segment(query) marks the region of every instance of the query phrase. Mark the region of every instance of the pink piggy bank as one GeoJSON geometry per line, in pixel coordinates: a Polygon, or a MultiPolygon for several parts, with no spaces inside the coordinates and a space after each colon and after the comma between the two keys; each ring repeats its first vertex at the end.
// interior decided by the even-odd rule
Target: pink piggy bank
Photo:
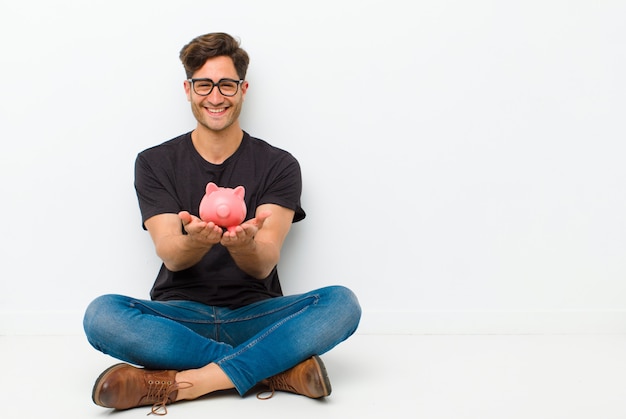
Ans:
{"type": "Polygon", "coordinates": [[[244,221],[247,211],[244,199],[245,190],[243,186],[238,186],[234,189],[230,188],[218,187],[215,183],[211,182],[206,185],[206,193],[200,202],[199,213],[201,219],[206,222],[212,222],[221,227],[224,227],[231,231],[244,221]]]}

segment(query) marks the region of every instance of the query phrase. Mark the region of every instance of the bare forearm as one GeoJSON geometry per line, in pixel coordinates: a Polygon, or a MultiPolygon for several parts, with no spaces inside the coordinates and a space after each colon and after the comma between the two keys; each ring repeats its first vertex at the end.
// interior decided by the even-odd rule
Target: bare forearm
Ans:
{"type": "Polygon", "coordinates": [[[269,243],[259,242],[255,240],[251,240],[246,246],[237,247],[228,249],[231,256],[239,268],[248,274],[258,279],[264,279],[270,274],[279,261],[280,253],[276,246],[269,243]]]}
{"type": "Polygon", "coordinates": [[[173,271],[180,271],[191,267],[198,263],[212,247],[212,245],[208,245],[194,241],[190,236],[186,235],[174,236],[160,241],[156,248],[156,253],[162,260],[168,270],[173,271]]]}
{"type": "Polygon", "coordinates": [[[185,211],[178,214],[163,214],[155,216],[145,221],[146,226],[152,237],[157,255],[161,258],[167,268],[172,271],[178,271],[186,269],[198,263],[214,244],[218,243],[222,235],[222,230],[212,223],[207,224],[185,211]],[[181,234],[181,221],[186,233],[181,234]]]}

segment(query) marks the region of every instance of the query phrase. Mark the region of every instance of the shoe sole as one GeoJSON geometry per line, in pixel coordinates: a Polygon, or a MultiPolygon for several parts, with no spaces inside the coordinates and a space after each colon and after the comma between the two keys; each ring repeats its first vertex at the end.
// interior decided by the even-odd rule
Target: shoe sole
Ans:
{"type": "Polygon", "coordinates": [[[312,357],[315,362],[317,366],[319,375],[322,379],[323,395],[319,398],[328,396],[331,394],[332,390],[331,384],[329,379],[325,365],[321,359],[317,354],[312,357]]]}
{"type": "Polygon", "coordinates": [[[101,383],[105,380],[103,380],[106,375],[120,368],[128,366],[128,364],[122,363],[118,363],[108,368],[101,373],[95,382],[92,392],[92,400],[95,404],[103,407],[107,407],[99,400],[99,396],[101,388],[101,383]]]}

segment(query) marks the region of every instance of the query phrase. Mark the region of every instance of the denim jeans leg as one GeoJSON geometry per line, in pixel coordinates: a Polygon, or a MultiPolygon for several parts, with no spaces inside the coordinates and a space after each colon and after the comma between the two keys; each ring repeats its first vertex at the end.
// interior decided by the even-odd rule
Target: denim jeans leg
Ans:
{"type": "Polygon", "coordinates": [[[210,307],[202,304],[188,301],[169,301],[165,302],[142,300],[119,295],[105,295],[95,299],[88,307],[85,314],[83,324],[88,341],[98,350],[123,361],[153,369],[171,369],[182,370],[202,367],[231,352],[232,346],[209,338],[200,334],[209,335],[215,331],[214,316],[210,307]],[[198,329],[197,333],[192,328],[198,329]]]}
{"type": "Polygon", "coordinates": [[[331,286],[296,296],[279,297],[253,304],[233,312],[227,317],[222,318],[221,328],[225,334],[238,334],[258,331],[245,342],[235,348],[217,362],[235,385],[240,394],[244,394],[259,381],[286,370],[313,355],[323,354],[346,339],[356,331],[360,319],[361,311],[357,298],[349,289],[339,286],[331,286]]]}

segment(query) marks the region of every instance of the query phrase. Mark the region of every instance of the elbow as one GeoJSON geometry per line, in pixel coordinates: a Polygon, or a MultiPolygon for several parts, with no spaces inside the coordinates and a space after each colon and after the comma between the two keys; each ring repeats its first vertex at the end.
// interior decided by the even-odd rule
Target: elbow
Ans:
{"type": "Polygon", "coordinates": [[[247,273],[256,279],[261,280],[265,280],[276,271],[278,262],[280,258],[279,254],[278,254],[266,261],[266,263],[261,263],[255,264],[253,268],[248,271],[247,273]]]}
{"type": "Polygon", "coordinates": [[[263,280],[267,278],[271,275],[273,274],[276,269],[276,265],[272,266],[272,267],[264,269],[259,269],[255,272],[250,272],[249,274],[256,279],[261,280],[263,280]]]}
{"type": "Polygon", "coordinates": [[[254,277],[260,280],[263,280],[267,278],[275,272],[277,268],[278,263],[280,259],[280,251],[278,251],[264,264],[259,264],[259,268],[258,271],[254,277]]]}
{"type": "Polygon", "coordinates": [[[194,264],[189,264],[189,262],[185,263],[185,261],[178,258],[168,257],[168,255],[157,251],[157,256],[162,260],[163,264],[168,270],[172,272],[176,272],[181,271],[188,268],[194,264]]]}
{"type": "Polygon", "coordinates": [[[270,259],[267,264],[264,264],[258,268],[260,268],[258,273],[255,277],[260,280],[263,280],[267,278],[275,272],[280,259],[280,251],[277,251],[270,259]]]}
{"type": "Polygon", "coordinates": [[[165,267],[165,268],[171,272],[177,272],[186,269],[186,267],[179,265],[174,264],[174,263],[163,260],[163,264],[165,267]]]}

